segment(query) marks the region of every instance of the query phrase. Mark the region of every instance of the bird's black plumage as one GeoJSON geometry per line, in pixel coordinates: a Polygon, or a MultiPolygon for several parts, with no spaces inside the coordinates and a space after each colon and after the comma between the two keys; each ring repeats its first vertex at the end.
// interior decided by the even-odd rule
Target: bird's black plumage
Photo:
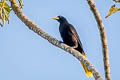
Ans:
{"type": "MultiPolygon", "coordinates": [[[[81,42],[77,33],[74,27],[70,24],[68,22],[63,16],[59,16],[51,18],[54,19],[58,21],[60,23],[59,30],[60,33],[64,43],[79,51],[81,54],[82,52],[82,55],[86,57],[82,46],[81,42]]],[[[87,76],[89,77],[90,75],[92,78],[93,75],[81,61],[81,64],[83,67],[87,76]]]]}
{"type": "Polygon", "coordinates": [[[69,22],[62,16],[58,16],[59,19],[55,19],[60,23],[59,30],[59,31],[63,40],[64,43],[72,47],[77,50],[83,54],[84,54],[83,48],[81,42],[77,33],[74,27],[72,26],[74,25],[69,24],[69,22]]]}

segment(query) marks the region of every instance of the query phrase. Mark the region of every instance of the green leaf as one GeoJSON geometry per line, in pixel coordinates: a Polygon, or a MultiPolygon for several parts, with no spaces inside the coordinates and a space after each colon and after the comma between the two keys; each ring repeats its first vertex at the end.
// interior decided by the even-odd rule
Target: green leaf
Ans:
{"type": "Polygon", "coordinates": [[[7,0],[2,0],[0,3],[0,18],[2,22],[0,22],[1,27],[2,26],[6,23],[4,22],[8,22],[9,25],[9,19],[10,11],[11,11],[10,7],[6,1],[7,0]]]}
{"type": "Polygon", "coordinates": [[[8,4],[6,2],[4,5],[5,10],[6,10],[9,14],[11,10],[8,4]]]}

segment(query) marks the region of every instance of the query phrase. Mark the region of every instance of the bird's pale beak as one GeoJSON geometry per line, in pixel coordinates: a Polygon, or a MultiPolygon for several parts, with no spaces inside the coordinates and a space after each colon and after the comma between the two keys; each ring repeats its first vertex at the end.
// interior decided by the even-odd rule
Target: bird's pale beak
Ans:
{"type": "Polygon", "coordinates": [[[58,17],[53,17],[50,19],[58,20],[60,18],[58,17]]]}

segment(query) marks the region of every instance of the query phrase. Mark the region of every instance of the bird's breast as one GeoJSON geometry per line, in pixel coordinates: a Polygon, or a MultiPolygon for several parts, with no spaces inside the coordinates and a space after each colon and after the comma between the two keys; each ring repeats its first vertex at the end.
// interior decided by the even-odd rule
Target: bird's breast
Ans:
{"type": "Polygon", "coordinates": [[[61,36],[65,44],[69,45],[70,46],[74,46],[76,42],[76,41],[73,35],[72,35],[70,30],[67,28],[70,28],[64,25],[60,25],[59,29],[60,33],[61,36]]]}

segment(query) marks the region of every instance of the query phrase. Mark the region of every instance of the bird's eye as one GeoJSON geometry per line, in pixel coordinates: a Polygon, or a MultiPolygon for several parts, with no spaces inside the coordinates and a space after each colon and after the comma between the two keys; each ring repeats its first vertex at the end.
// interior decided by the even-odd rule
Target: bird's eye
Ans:
{"type": "Polygon", "coordinates": [[[62,18],[62,16],[57,16],[60,18],[62,18]]]}

